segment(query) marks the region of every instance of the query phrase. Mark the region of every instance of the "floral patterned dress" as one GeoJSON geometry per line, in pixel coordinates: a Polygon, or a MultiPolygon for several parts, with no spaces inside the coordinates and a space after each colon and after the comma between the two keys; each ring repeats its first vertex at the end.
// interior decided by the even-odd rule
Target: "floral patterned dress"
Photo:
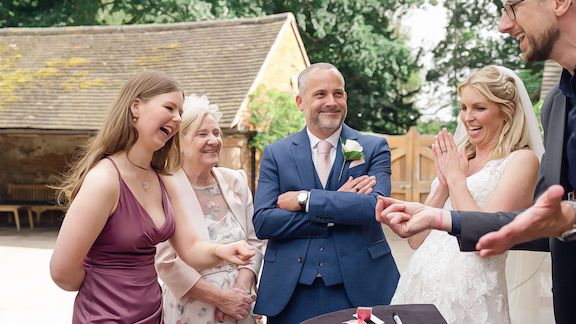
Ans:
{"type": "MultiPolygon", "coordinates": [[[[243,229],[231,212],[225,200],[217,183],[203,187],[193,187],[202,208],[209,235],[210,241],[214,243],[229,243],[241,240],[246,240],[246,235],[243,229]]],[[[249,324],[256,323],[250,314],[246,319],[239,321],[228,321],[220,322],[215,320],[215,306],[199,300],[185,302],[184,300],[177,300],[164,286],[164,320],[166,324],[213,324],[217,323],[236,324],[249,324]]],[[[203,279],[216,286],[222,289],[230,288],[234,284],[238,274],[238,268],[234,265],[227,264],[202,271],[203,279]]]]}

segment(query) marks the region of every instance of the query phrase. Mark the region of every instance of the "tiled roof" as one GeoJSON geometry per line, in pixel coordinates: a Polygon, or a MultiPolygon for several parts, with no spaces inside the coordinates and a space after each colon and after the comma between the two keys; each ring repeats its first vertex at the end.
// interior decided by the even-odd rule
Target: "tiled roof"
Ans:
{"type": "Polygon", "coordinates": [[[258,18],[188,23],[139,25],[42,28],[0,28],[0,128],[71,130],[93,130],[98,129],[106,111],[124,82],[140,70],[159,70],[171,75],[181,83],[187,93],[207,94],[211,102],[217,103],[224,114],[220,124],[224,127],[231,126],[240,107],[274,43],[290,14],[280,14],[258,18]]]}

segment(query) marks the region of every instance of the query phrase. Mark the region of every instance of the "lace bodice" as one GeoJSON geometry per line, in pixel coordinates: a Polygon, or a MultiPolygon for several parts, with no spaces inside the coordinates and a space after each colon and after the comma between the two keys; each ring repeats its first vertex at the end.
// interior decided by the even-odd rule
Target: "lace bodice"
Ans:
{"type": "MultiPolygon", "coordinates": [[[[467,177],[466,180],[468,189],[473,199],[481,210],[484,208],[492,194],[496,189],[500,179],[508,162],[514,154],[513,152],[506,158],[498,160],[491,160],[478,172],[467,177]]],[[[440,183],[437,178],[432,182],[431,191],[435,191],[440,183]]],[[[452,205],[449,197],[443,208],[446,209],[451,209],[452,205]]]]}
{"type": "MultiPolygon", "coordinates": [[[[396,292],[392,300],[392,304],[427,303],[434,303],[449,323],[510,324],[505,272],[506,254],[487,258],[482,258],[471,252],[460,252],[456,238],[444,232],[433,230],[414,254],[401,278],[396,292]]],[[[507,164],[514,154],[510,154],[507,158],[488,162],[480,171],[466,178],[468,188],[473,199],[480,208],[484,208],[495,190],[507,164]]],[[[439,182],[436,178],[432,184],[432,192],[438,187],[439,182]]],[[[451,209],[451,203],[449,198],[444,205],[444,209],[451,209]]]]}

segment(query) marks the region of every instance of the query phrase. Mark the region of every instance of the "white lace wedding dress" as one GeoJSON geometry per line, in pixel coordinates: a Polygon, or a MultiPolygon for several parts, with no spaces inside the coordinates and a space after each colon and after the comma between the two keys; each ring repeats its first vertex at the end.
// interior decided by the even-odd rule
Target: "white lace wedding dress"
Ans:
{"type": "MultiPolygon", "coordinates": [[[[456,238],[443,231],[432,230],[423,243],[413,255],[405,271],[402,275],[391,304],[404,304],[425,303],[434,304],[442,314],[448,323],[508,324],[510,321],[505,270],[506,262],[506,254],[487,258],[481,258],[472,252],[460,252],[456,238]]],[[[474,200],[482,210],[497,186],[506,165],[513,155],[513,152],[507,158],[488,162],[483,169],[467,178],[467,186],[474,200]]],[[[436,178],[432,184],[432,191],[436,190],[439,182],[436,178]]],[[[449,198],[443,208],[451,210],[451,203],[449,198]]]]}

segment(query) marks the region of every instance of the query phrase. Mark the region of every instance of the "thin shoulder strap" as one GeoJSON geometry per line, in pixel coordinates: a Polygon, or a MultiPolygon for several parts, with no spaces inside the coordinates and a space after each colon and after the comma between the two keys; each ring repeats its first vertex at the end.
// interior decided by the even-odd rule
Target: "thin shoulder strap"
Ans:
{"type": "Polygon", "coordinates": [[[114,160],[107,156],[107,157],[104,158],[107,159],[111,161],[117,172],[120,179],[122,180],[122,179],[119,169],[114,161],[114,160]]]}

